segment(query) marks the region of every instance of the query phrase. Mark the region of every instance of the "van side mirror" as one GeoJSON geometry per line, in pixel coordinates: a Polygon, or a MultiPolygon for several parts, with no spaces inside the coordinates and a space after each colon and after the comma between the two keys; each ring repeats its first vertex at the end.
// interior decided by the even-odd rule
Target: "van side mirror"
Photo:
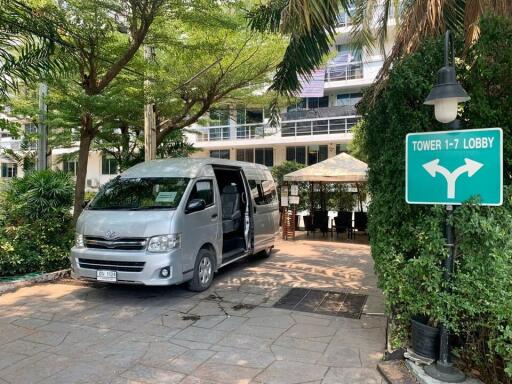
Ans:
{"type": "Polygon", "coordinates": [[[206,203],[204,199],[191,199],[187,204],[186,208],[185,213],[190,213],[200,211],[205,209],[206,207],[206,203]]]}
{"type": "Polygon", "coordinates": [[[89,203],[91,201],[89,200],[84,200],[81,205],[82,208],[85,209],[89,203]]]}

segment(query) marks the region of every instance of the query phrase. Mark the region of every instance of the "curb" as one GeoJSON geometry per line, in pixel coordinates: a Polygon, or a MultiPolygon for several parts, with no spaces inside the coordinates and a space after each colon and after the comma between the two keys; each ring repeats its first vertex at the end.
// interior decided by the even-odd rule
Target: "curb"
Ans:
{"type": "Polygon", "coordinates": [[[403,360],[392,360],[388,361],[383,361],[377,364],[377,369],[387,384],[416,384],[418,383],[414,376],[410,374],[409,370],[407,369],[403,360]]]}
{"type": "Polygon", "coordinates": [[[53,281],[64,278],[70,276],[70,269],[66,269],[57,271],[46,273],[24,280],[13,282],[8,283],[0,284],[0,295],[7,293],[13,292],[21,288],[40,283],[44,283],[53,281]]]}

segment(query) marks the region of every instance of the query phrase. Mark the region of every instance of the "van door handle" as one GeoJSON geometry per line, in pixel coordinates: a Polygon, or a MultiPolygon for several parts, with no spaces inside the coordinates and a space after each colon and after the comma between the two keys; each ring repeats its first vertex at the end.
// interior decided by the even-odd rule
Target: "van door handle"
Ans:
{"type": "Polygon", "coordinates": [[[212,214],[211,218],[213,219],[218,217],[218,214],[216,213],[214,214],[212,214]]]}
{"type": "Polygon", "coordinates": [[[257,209],[255,205],[253,208],[254,208],[254,213],[256,213],[257,209]]]}

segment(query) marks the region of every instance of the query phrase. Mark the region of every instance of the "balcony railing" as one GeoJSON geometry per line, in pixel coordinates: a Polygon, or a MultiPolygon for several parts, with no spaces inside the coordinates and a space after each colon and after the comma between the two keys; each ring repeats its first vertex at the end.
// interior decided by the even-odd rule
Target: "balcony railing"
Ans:
{"type": "Polygon", "coordinates": [[[332,134],[349,133],[354,125],[359,121],[360,117],[358,116],[347,116],[343,117],[322,118],[305,120],[285,121],[281,122],[281,135],[282,137],[332,134]]]}
{"type": "Polygon", "coordinates": [[[336,26],[340,28],[345,27],[352,25],[351,17],[345,12],[341,12],[343,13],[338,14],[337,19],[337,24],[336,26]]]}
{"type": "Polygon", "coordinates": [[[363,70],[363,62],[354,62],[356,63],[344,64],[332,64],[327,66],[325,76],[325,81],[339,81],[359,79],[363,78],[364,75],[363,70]]]}
{"type": "Polygon", "coordinates": [[[9,138],[0,138],[0,153],[2,149],[10,149],[15,151],[19,151],[21,147],[21,140],[9,138]]]}
{"type": "Polygon", "coordinates": [[[359,116],[354,115],[350,116],[341,116],[320,118],[293,120],[281,120],[281,127],[271,127],[267,124],[246,124],[234,126],[203,127],[195,129],[198,142],[216,141],[257,139],[271,136],[276,137],[304,136],[311,135],[332,134],[349,133],[351,129],[359,120],[359,116]]]}

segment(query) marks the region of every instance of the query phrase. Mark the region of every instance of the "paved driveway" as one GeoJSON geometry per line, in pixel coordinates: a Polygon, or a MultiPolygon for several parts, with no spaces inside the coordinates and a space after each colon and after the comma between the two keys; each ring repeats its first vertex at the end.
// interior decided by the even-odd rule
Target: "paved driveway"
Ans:
{"type": "Polygon", "coordinates": [[[105,286],[67,281],[33,286],[0,296],[0,383],[114,383],[244,384],[249,383],[367,384],[384,383],[375,368],[384,348],[385,335],[382,298],[377,288],[369,249],[366,245],[344,244],[302,240],[293,242],[279,241],[272,257],[267,260],[250,260],[228,267],[218,275],[212,288],[202,294],[192,294],[181,287],[155,288],[120,286],[105,286]],[[326,288],[330,290],[357,292],[369,295],[362,318],[358,320],[272,308],[273,304],[288,291],[290,287],[326,288]]]}

